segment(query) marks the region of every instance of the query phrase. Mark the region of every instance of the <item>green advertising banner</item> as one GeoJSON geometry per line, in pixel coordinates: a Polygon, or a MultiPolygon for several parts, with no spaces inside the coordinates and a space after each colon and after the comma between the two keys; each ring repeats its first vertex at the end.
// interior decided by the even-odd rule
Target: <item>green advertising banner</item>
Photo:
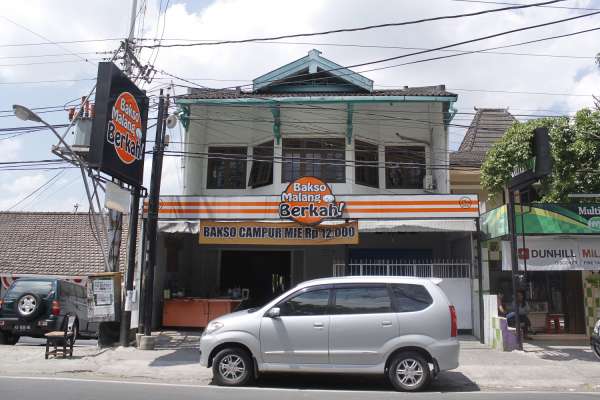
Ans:
{"type": "MultiPolygon", "coordinates": [[[[534,203],[536,204],[515,205],[516,216],[515,214],[516,231],[520,235],[524,233],[532,235],[539,234],[576,234],[600,234],[600,204],[576,204],[534,203]]],[[[504,236],[508,234],[507,206],[505,205],[481,215],[481,228],[486,239],[490,239],[504,236]]]]}

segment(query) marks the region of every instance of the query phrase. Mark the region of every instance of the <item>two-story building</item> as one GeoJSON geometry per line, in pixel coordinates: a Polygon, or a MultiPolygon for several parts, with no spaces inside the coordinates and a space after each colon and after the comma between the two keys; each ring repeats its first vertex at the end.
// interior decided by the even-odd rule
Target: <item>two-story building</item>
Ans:
{"type": "Polygon", "coordinates": [[[252,90],[230,89],[193,89],[176,100],[185,129],[183,154],[184,190],[182,194],[162,195],[159,214],[159,260],[155,284],[155,326],[201,326],[214,315],[210,307],[229,309],[243,298],[245,304],[261,304],[287,288],[309,279],[338,275],[401,275],[442,278],[442,285],[459,311],[459,329],[472,330],[478,321],[471,292],[477,273],[474,240],[479,212],[477,195],[449,193],[448,129],[458,95],[448,92],[443,85],[375,91],[372,80],[322,57],[320,52],[312,49],[307,55],[253,80],[252,90]],[[191,322],[186,308],[207,316],[191,322]]]}

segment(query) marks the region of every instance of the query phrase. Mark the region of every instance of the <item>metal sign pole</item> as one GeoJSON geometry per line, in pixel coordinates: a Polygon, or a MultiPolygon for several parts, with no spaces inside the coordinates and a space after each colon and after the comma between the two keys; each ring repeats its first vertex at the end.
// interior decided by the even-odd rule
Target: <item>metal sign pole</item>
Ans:
{"type": "Polygon", "coordinates": [[[515,314],[514,318],[517,336],[517,345],[519,350],[523,350],[522,335],[520,327],[519,304],[517,300],[518,286],[519,278],[517,246],[517,238],[515,226],[515,194],[513,189],[509,189],[508,193],[509,195],[508,210],[508,225],[511,244],[512,287],[514,308],[513,311],[515,314]]]}

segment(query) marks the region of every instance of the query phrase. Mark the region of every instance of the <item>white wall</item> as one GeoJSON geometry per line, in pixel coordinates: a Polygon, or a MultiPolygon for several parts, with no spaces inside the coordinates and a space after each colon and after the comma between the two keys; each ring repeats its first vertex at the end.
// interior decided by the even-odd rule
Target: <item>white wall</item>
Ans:
{"type": "MultiPolygon", "coordinates": [[[[423,144],[412,140],[431,143],[425,146],[427,162],[431,165],[448,164],[448,131],[443,125],[442,103],[412,103],[370,104],[355,104],[353,115],[353,138],[367,141],[379,145],[380,175],[380,189],[354,184],[354,167],[350,162],[346,169],[346,183],[331,183],[333,191],[338,194],[375,194],[379,193],[422,194],[427,192],[420,189],[385,189],[384,146],[395,145],[419,146],[423,144]],[[407,139],[398,138],[397,133],[407,139]]],[[[240,194],[240,189],[206,189],[206,154],[208,146],[229,145],[247,146],[251,155],[251,147],[273,139],[273,116],[268,106],[247,107],[235,106],[198,106],[191,106],[191,121],[185,136],[185,150],[188,154],[184,161],[185,176],[184,181],[184,195],[223,195],[240,194]]],[[[305,105],[281,105],[281,133],[283,138],[300,137],[346,137],[347,106],[343,104],[324,104],[315,106],[305,105]]],[[[245,194],[279,194],[285,189],[286,183],[281,181],[281,162],[275,164],[274,175],[274,184],[259,188],[244,189],[245,194]]],[[[437,188],[434,193],[449,193],[448,171],[444,169],[431,169],[437,188]]],[[[346,160],[354,160],[354,141],[346,146],[346,160]]],[[[275,157],[281,157],[281,145],[275,144],[275,157]]],[[[247,178],[250,173],[251,161],[247,162],[247,178]]]]}

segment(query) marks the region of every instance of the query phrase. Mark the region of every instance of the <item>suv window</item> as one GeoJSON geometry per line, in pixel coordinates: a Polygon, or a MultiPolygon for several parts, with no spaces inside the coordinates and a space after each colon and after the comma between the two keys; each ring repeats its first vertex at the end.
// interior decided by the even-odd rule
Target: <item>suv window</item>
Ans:
{"type": "Polygon", "coordinates": [[[397,312],[410,312],[423,310],[433,303],[433,299],[425,287],[421,285],[411,284],[392,284],[391,287],[394,301],[394,305],[397,312]]]}
{"type": "Polygon", "coordinates": [[[363,286],[341,287],[335,289],[335,301],[334,314],[361,314],[384,313],[392,312],[391,301],[386,285],[371,285],[369,286],[363,286]]]}
{"type": "Polygon", "coordinates": [[[304,292],[292,298],[287,300],[279,305],[280,309],[280,316],[296,316],[319,315],[323,315],[327,314],[330,294],[330,289],[318,289],[315,290],[304,292]]]}
{"type": "Polygon", "coordinates": [[[45,296],[49,294],[53,289],[53,281],[36,281],[22,280],[18,280],[13,283],[13,285],[6,295],[7,299],[10,298],[14,298],[15,299],[26,293],[32,293],[41,296],[45,296]]]}
{"type": "Polygon", "coordinates": [[[59,282],[59,286],[60,290],[59,290],[61,298],[73,296],[74,295],[73,290],[71,284],[70,284],[66,282],[59,282]]]}

